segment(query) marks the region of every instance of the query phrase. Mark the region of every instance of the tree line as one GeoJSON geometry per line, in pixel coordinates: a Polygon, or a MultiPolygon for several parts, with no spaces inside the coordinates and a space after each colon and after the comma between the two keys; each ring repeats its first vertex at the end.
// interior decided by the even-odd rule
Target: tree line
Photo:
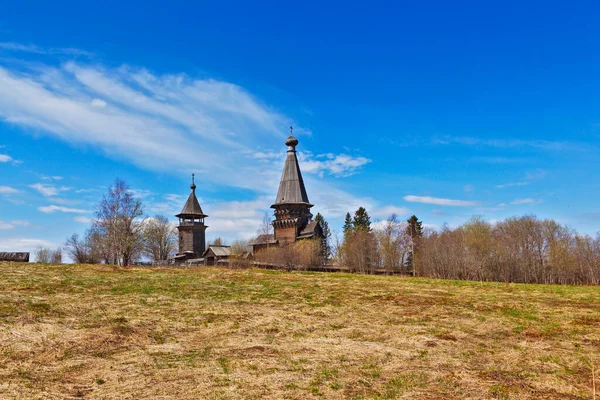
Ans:
{"type": "Polygon", "coordinates": [[[332,261],[353,272],[370,273],[401,273],[435,278],[527,283],[586,284],[600,284],[600,234],[595,237],[580,234],[567,226],[550,219],[540,220],[532,215],[511,218],[492,224],[477,216],[453,229],[447,226],[438,231],[425,228],[415,215],[403,222],[394,214],[386,220],[377,222],[374,227],[366,210],[361,206],[353,215],[347,214],[343,228],[343,240],[337,241],[335,256],[332,261]]]}
{"type": "Polygon", "coordinates": [[[439,278],[531,283],[582,284],[600,284],[600,234],[595,237],[580,234],[567,226],[550,219],[540,220],[530,214],[525,216],[509,218],[494,224],[485,221],[480,217],[474,217],[464,224],[455,229],[445,227],[439,232],[430,232],[419,240],[416,262],[422,275],[439,278]]]}

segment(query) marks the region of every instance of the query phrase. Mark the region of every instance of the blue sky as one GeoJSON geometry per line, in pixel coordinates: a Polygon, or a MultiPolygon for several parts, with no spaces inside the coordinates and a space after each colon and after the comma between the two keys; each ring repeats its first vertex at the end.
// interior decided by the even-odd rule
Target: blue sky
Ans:
{"type": "Polygon", "coordinates": [[[196,172],[202,206],[209,216],[207,238],[218,236],[231,240],[253,236],[274,199],[285,152],[283,142],[293,124],[310,200],[338,231],[345,212],[364,205],[375,219],[384,219],[394,212],[404,219],[414,213],[429,226],[457,225],[477,214],[491,221],[526,214],[555,219],[589,235],[600,231],[600,189],[598,148],[600,144],[600,26],[597,22],[599,7],[592,2],[563,3],[541,2],[338,2],[305,2],[289,8],[277,2],[187,2],[61,2],[59,6],[45,2],[20,1],[3,4],[0,32],[0,250],[34,251],[36,245],[59,246],[72,232],[82,233],[89,225],[94,207],[115,177],[125,179],[146,204],[147,213],[172,216],[180,210],[189,191],[190,173],[196,172]]]}

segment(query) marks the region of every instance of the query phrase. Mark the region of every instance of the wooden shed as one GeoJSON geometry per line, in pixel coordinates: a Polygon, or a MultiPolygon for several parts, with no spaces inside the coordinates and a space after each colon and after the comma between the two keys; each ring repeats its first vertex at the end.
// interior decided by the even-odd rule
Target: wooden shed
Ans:
{"type": "Polygon", "coordinates": [[[29,252],[0,252],[0,261],[22,262],[29,262],[30,254],[29,252]]]}
{"type": "Polygon", "coordinates": [[[231,250],[230,246],[218,245],[210,245],[204,253],[203,257],[205,261],[205,265],[212,266],[217,265],[220,261],[224,260],[228,260],[231,255],[231,250]]]}

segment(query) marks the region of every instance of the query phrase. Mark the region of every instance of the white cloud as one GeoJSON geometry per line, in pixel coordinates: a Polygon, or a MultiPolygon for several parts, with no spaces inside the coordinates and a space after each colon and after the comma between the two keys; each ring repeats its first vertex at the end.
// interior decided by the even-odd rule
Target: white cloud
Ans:
{"type": "Polygon", "coordinates": [[[14,224],[13,224],[6,222],[0,220],[0,230],[10,230],[15,228],[14,224]]]}
{"type": "Polygon", "coordinates": [[[518,186],[526,186],[531,184],[538,180],[542,179],[547,175],[547,171],[540,169],[536,169],[538,170],[530,171],[526,172],[524,177],[521,181],[513,182],[497,185],[497,188],[503,189],[502,188],[518,186]]]}
{"type": "MultiPolygon", "coordinates": [[[[209,228],[207,231],[207,237],[221,237],[225,238],[230,242],[236,239],[248,239],[256,236],[258,230],[262,222],[265,211],[272,215],[273,211],[269,209],[271,199],[267,197],[260,197],[253,200],[245,201],[200,202],[204,212],[210,215],[205,221],[209,228]]],[[[164,195],[166,201],[150,205],[151,211],[166,214],[169,218],[181,211],[187,197],[175,194],[164,195]]]]}
{"type": "MultiPolygon", "coordinates": [[[[165,194],[160,202],[150,203],[148,209],[154,213],[165,214],[170,217],[179,213],[182,209],[185,203],[187,196],[176,194],[165,194]]],[[[202,201],[199,199],[201,205],[202,207],[202,201]]]]}
{"type": "Polygon", "coordinates": [[[52,176],[40,175],[40,179],[47,181],[48,181],[57,180],[55,181],[61,180],[64,178],[60,176],[52,176]]]}
{"type": "Polygon", "coordinates": [[[281,151],[282,152],[276,152],[272,151],[268,152],[258,151],[253,153],[252,152],[251,156],[256,159],[263,161],[272,161],[279,160],[283,161],[285,157],[285,152],[281,151]]]}
{"type": "Polygon", "coordinates": [[[589,145],[564,141],[554,141],[531,139],[527,140],[523,139],[491,139],[474,137],[470,137],[442,136],[444,137],[433,138],[429,143],[433,145],[458,145],[501,148],[531,148],[550,151],[565,151],[567,150],[584,152],[594,150],[589,145]]]}
{"type": "Polygon", "coordinates": [[[475,206],[479,204],[477,202],[461,200],[448,199],[442,198],[438,198],[427,196],[422,196],[408,195],[404,197],[404,201],[412,202],[428,204],[432,204],[446,206],[460,206],[464,207],[469,206],[475,206]]]}
{"type": "MultiPolygon", "coordinates": [[[[297,154],[303,173],[315,174],[321,177],[325,176],[325,174],[337,177],[346,177],[357,173],[359,169],[372,161],[366,157],[343,154],[335,154],[331,153],[314,155],[309,151],[299,149],[297,154]]],[[[286,151],[259,151],[248,153],[250,157],[257,160],[271,168],[278,169],[282,166],[286,156],[286,151]]]]}
{"type": "Polygon", "coordinates": [[[101,108],[105,108],[107,105],[107,104],[104,100],[98,99],[92,99],[90,103],[93,107],[101,108]]]}
{"type": "Polygon", "coordinates": [[[12,224],[16,226],[30,227],[34,225],[30,222],[25,220],[13,220],[15,221],[11,221],[11,225],[12,224]]]}
{"type": "Polygon", "coordinates": [[[11,42],[0,42],[0,49],[12,51],[24,52],[29,53],[45,55],[59,55],[82,56],[91,57],[94,55],[88,52],[77,49],[71,48],[41,48],[37,46],[31,44],[27,45],[11,42]]]}
{"type": "Polygon", "coordinates": [[[399,219],[410,214],[412,211],[404,207],[399,207],[391,205],[387,206],[374,208],[370,213],[371,216],[385,219],[389,218],[392,214],[396,214],[399,219]]]}
{"type": "Polygon", "coordinates": [[[311,159],[310,154],[304,153],[299,153],[299,158],[302,163],[303,172],[311,173],[315,173],[322,177],[325,172],[331,175],[344,177],[352,175],[359,169],[370,162],[370,159],[360,156],[352,156],[345,154],[333,155],[335,154],[329,154],[317,156],[317,158],[326,157],[327,159],[323,160],[311,159]]]}
{"type": "Polygon", "coordinates": [[[132,195],[137,198],[146,198],[154,194],[153,193],[153,192],[149,190],[143,189],[130,189],[129,191],[131,194],[132,195]]]}
{"type": "Polygon", "coordinates": [[[6,163],[10,162],[15,165],[21,164],[23,162],[20,160],[16,160],[14,159],[10,156],[6,154],[0,154],[0,163],[6,163]]]}
{"type": "Polygon", "coordinates": [[[468,184],[463,187],[463,188],[465,192],[470,192],[474,191],[475,187],[473,185],[469,184],[468,184]]]}
{"type": "Polygon", "coordinates": [[[0,194],[15,194],[19,192],[17,189],[7,186],[0,186],[0,194]]]}
{"type": "Polygon", "coordinates": [[[0,230],[10,230],[14,229],[18,226],[26,227],[30,227],[33,226],[29,221],[21,220],[16,220],[8,222],[0,220],[0,230]]]}
{"type": "Polygon", "coordinates": [[[531,184],[533,182],[527,181],[521,181],[517,182],[511,182],[503,184],[497,185],[496,187],[500,189],[508,187],[521,186],[526,186],[531,184]]]}
{"type": "Polygon", "coordinates": [[[423,223],[423,228],[427,230],[436,231],[440,231],[441,229],[440,225],[423,223]]]}
{"type": "MultiPolygon", "coordinates": [[[[343,218],[347,212],[353,213],[361,206],[366,208],[369,213],[379,206],[376,201],[368,197],[359,197],[333,186],[329,182],[309,176],[305,180],[305,182],[310,201],[315,204],[315,208],[312,212],[316,215],[316,211],[320,212],[327,218],[343,218]]],[[[273,196],[269,198],[272,202],[275,198],[277,187],[273,192],[273,196]]]]}
{"type": "Polygon", "coordinates": [[[91,224],[93,221],[93,219],[88,217],[82,216],[77,216],[72,219],[76,222],[77,222],[85,224],[91,224]]]}
{"type": "Polygon", "coordinates": [[[101,149],[109,156],[127,160],[143,168],[171,172],[196,171],[198,177],[218,184],[253,189],[260,188],[265,178],[261,168],[240,155],[255,150],[257,143],[278,143],[284,141],[291,119],[267,106],[241,87],[227,82],[209,79],[192,79],[184,75],[155,75],[145,70],[126,67],[110,69],[70,62],[59,67],[48,66],[23,72],[16,68],[0,67],[0,118],[10,123],[28,128],[33,128],[72,144],[82,143],[101,149]],[[92,101],[102,97],[111,107],[93,107],[92,101]]]}
{"type": "Polygon", "coordinates": [[[227,202],[207,203],[205,208],[211,212],[205,211],[210,216],[206,223],[210,226],[210,232],[206,232],[213,237],[226,237],[236,239],[248,239],[256,236],[257,232],[262,222],[265,211],[271,215],[274,213],[268,208],[270,205],[269,198],[262,197],[254,200],[246,201],[235,201],[227,202]]]}
{"type": "Polygon", "coordinates": [[[510,204],[515,205],[535,204],[536,204],[540,202],[541,201],[530,198],[523,198],[521,199],[517,199],[513,200],[510,204]]]}
{"type": "Polygon", "coordinates": [[[46,240],[41,239],[29,238],[14,238],[0,238],[0,251],[21,252],[29,252],[33,253],[36,249],[36,248],[41,246],[43,247],[54,248],[55,246],[53,243],[46,240]]]}
{"type": "Polygon", "coordinates": [[[38,207],[38,210],[44,213],[53,213],[59,211],[59,212],[68,213],[84,213],[88,212],[85,210],[74,208],[70,208],[62,206],[52,205],[48,205],[50,206],[44,206],[38,207]]]}
{"type": "Polygon", "coordinates": [[[57,187],[53,185],[40,183],[36,183],[36,184],[29,185],[29,187],[34,189],[41,193],[43,195],[47,197],[59,195],[58,194],[63,191],[68,191],[70,188],[62,186],[63,187],[57,187]]]}

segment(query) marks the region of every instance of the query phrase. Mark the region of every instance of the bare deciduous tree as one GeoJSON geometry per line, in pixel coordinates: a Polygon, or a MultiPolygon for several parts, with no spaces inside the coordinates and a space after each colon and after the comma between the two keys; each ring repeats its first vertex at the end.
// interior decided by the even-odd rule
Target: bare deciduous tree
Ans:
{"type": "Polygon", "coordinates": [[[36,249],[35,254],[35,256],[36,262],[41,263],[49,263],[51,262],[52,250],[48,248],[45,248],[41,246],[40,246],[36,249]]]}
{"type": "Polygon", "coordinates": [[[144,240],[144,253],[154,261],[159,261],[166,260],[175,254],[176,247],[176,238],[175,227],[171,224],[166,216],[161,215],[157,215],[145,221],[143,232],[144,240]]]}
{"type": "Polygon", "coordinates": [[[35,250],[35,256],[36,262],[41,263],[47,263],[62,264],[62,250],[59,248],[54,250],[40,246],[35,250]]]}
{"type": "Polygon", "coordinates": [[[51,262],[54,264],[62,264],[62,252],[61,248],[59,248],[51,252],[51,262]]]}
{"type": "Polygon", "coordinates": [[[497,281],[504,282],[508,285],[512,282],[531,283],[588,284],[598,284],[600,275],[600,236],[593,238],[587,235],[580,235],[568,228],[552,220],[539,220],[533,216],[528,215],[522,217],[510,218],[492,225],[477,216],[456,229],[443,228],[441,232],[428,233],[423,239],[420,247],[422,274],[426,276],[444,278],[497,281]]]}
{"type": "Polygon", "coordinates": [[[134,197],[125,181],[117,179],[97,206],[96,211],[96,217],[93,228],[99,236],[99,240],[102,245],[105,261],[120,265],[127,266],[140,255],[143,248],[143,224],[141,218],[144,214],[143,202],[134,197]]]}
{"type": "Polygon", "coordinates": [[[407,223],[401,222],[397,218],[396,214],[392,214],[384,223],[382,228],[376,229],[376,234],[379,244],[379,248],[383,270],[390,273],[394,273],[403,272],[407,256],[411,250],[411,238],[407,230],[407,223]]]}
{"type": "Polygon", "coordinates": [[[212,242],[211,244],[216,246],[220,246],[225,245],[225,240],[220,237],[216,237],[212,242]]]}

